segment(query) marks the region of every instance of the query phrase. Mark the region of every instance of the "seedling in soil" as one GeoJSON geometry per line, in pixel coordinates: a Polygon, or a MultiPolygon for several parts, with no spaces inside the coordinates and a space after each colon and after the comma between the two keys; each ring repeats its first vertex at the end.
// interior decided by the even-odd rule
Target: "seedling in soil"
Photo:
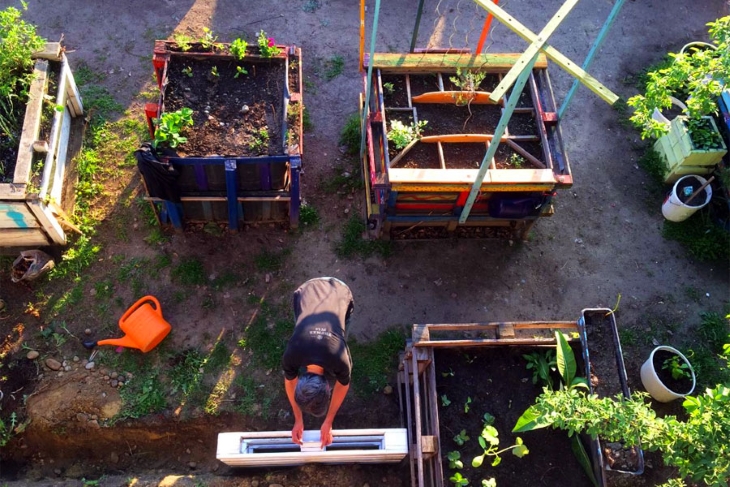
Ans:
{"type": "Polygon", "coordinates": [[[269,58],[277,55],[280,53],[280,49],[275,46],[275,42],[274,38],[268,37],[265,31],[262,30],[258,33],[257,42],[260,50],[261,56],[265,58],[269,58]]]}
{"type": "Polygon", "coordinates": [[[450,405],[451,403],[446,394],[445,394],[441,396],[441,398],[442,406],[446,407],[450,405]]]}
{"type": "Polygon", "coordinates": [[[442,376],[445,378],[446,377],[453,377],[455,376],[455,372],[450,367],[449,371],[445,372],[442,372],[442,376]]]}
{"type": "Polygon", "coordinates": [[[555,353],[553,350],[549,350],[543,353],[537,351],[529,354],[524,354],[523,357],[528,362],[526,366],[527,370],[532,370],[533,375],[532,380],[533,384],[541,383],[547,385],[550,389],[554,389],[553,379],[552,381],[551,373],[556,371],[557,363],[555,357],[555,353]]]}
{"type": "Polygon", "coordinates": [[[192,38],[182,33],[173,33],[173,39],[176,43],[179,48],[184,52],[190,50],[191,46],[192,38]]]}
{"type": "Polygon", "coordinates": [[[218,69],[217,71],[217,66],[213,66],[211,70],[211,75],[217,77],[219,76],[218,69]]]}
{"type": "Polygon", "coordinates": [[[463,468],[463,463],[460,459],[460,451],[452,451],[447,454],[447,458],[449,461],[449,468],[454,469],[459,469],[463,468]]]}
{"type": "Polygon", "coordinates": [[[387,83],[383,83],[383,89],[385,94],[388,95],[392,95],[394,92],[394,84],[391,82],[385,82],[387,83]]]}
{"type": "Polygon", "coordinates": [[[262,153],[266,152],[268,150],[269,136],[267,128],[261,128],[254,136],[252,141],[249,144],[250,149],[255,152],[262,153]]]}
{"type": "Polygon", "coordinates": [[[193,71],[191,67],[189,66],[186,67],[182,69],[182,73],[189,77],[193,77],[193,71]]]}
{"type": "Polygon", "coordinates": [[[453,439],[459,446],[463,446],[470,438],[466,433],[466,429],[462,429],[459,434],[455,435],[453,439]]]}
{"type": "Polygon", "coordinates": [[[453,476],[448,479],[457,486],[465,486],[469,485],[469,481],[468,479],[463,477],[460,472],[456,472],[453,476]]]}
{"type": "Polygon", "coordinates": [[[157,148],[162,143],[168,144],[170,148],[174,148],[181,144],[187,142],[187,138],[180,135],[181,130],[186,126],[193,126],[193,121],[192,116],[193,110],[185,107],[177,111],[164,113],[161,116],[156,122],[157,126],[153,143],[153,147],[157,148]]]}
{"type": "Polygon", "coordinates": [[[232,42],[230,46],[230,50],[231,54],[235,56],[237,60],[242,60],[245,56],[246,51],[248,44],[245,40],[238,38],[232,42]]]}
{"type": "Polygon", "coordinates": [[[483,422],[484,426],[493,425],[495,421],[496,418],[492,415],[490,413],[486,412],[483,416],[483,422]]]}
{"type": "Polygon", "coordinates": [[[480,72],[468,70],[463,73],[460,68],[457,68],[456,77],[450,77],[449,80],[463,91],[456,96],[456,104],[460,106],[468,105],[475,98],[475,93],[478,89],[480,84],[486,76],[486,72],[480,72]]]}
{"type": "Polygon", "coordinates": [[[236,66],[236,73],[234,76],[234,78],[238,78],[241,74],[247,75],[248,73],[248,71],[244,68],[241,66],[236,66]]]}
{"type": "Polygon", "coordinates": [[[674,380],[678,380],[684,378],[691,378],[690,366],[685,362],[680,360],[680,356],[675,355],[663,361],[662,370],[669,370],[674,380]]]}
{"type": "Polygon", "coordinates": [[[216,42],[217,40],[217,36],[214,36],[212,30],[206,27],[203,27],[203,34],[199,41],[202,47],[207,50],[213,50],[217,48],[220,48],[221,44],[216,42]]]}
{"type": "Polygon", "coordinates": [[[517,168],[521,168],[524,166],[525,162],[525,158],[518,154],[514,153],[511,153],[509,159],[509,163],[512,167],[517,168]]]}
{"type": "Polygon", "coordinates": [[[464,405],[464,413],[468,413],[470,410],[470,405],[472,401],[472,399],[471,397],[467,397],[467,399],[464,405]]]}
{"type": "Polygon", "coordinates": [[[486,456],[493,457],[491,465],[496,467],[501,461],[500,454],[511,450],[514,455],[520,458],[530,453],[520,437],[516,437],[515,444],[503,449],[498,450],[499,442],[498,433],[497,429],[490,425],[485,425],[478,439],[479,443],[484,452],[472,460],[472,465],[475,469],[481,466],[486,456]]]}
{"type": "Polygon", "coordinates": [[[326,80],[329,81],[333,79],[342,74],[344,67],[344,60],[342,56],[336,55],[326,62],[325,64],[327,68],[324,75],[326,80]]]}
{"type": "Polygon", "coordinates": [[[481,487],[497,487],[496,479],[492,478],[488,479],[482,479],[481,483],[481,487]]]}
{"type": "Polygon", "coordinates": [[[420,139],[422,130],[428,122],[426,120],[420,121],[417,124],[414,122],[409,125],[404,124],[398,120],[394,120],[390,122],[390,130],[387,135],[388,140],[395,144],[395,148],[399,150],[404,148],[410,144],[413,140],[420,139]]]}

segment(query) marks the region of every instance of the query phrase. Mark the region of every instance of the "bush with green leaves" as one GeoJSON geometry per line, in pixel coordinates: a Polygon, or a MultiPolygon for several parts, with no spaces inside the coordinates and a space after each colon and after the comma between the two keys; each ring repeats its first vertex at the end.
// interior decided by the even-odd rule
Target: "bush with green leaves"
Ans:
{"type": "Polygon", "coordinates": [[[268,37],[265,31],[261,30],[258,34],[257,39],[257,44],[258,44],[261,56],[265,58],[268,58],[276,56],[280,53],[280,49],[275,44],[275,39],[271,37],[268,37]]]}
{"type": "Polygon", "coordinates": [[[400,150],[406,147],[413,141],[421,137],[421,132],[428,122],[425,120],[420,121],[417,123],[413,122],[409,125],[406,125],[398,120],[392,120],[390,123],[390,129],[387,134],[388,140],[394,143],[396,149],[400,150]]]}
{"type": "Polygon", "coordinates": [[[710,46],[705,49],[690,48],[683,52],[669,54],[673,61],[646,74],[647,81],[644,93],[630,98],[627,103],[636,110],[630,119],[642,132],[642,138],[658,138],[669,130],[664,123],[654,120],[652,116],[655,109],[669,109],[673,105],[671,97],[675,97],[686,104],[685,115],[690,119],[697,119],[703,116],[716,114],[718,110],[716,100],[724,88],[726,80],[730,79],[730,15],[707,24],[714,49],[710,46]]]}
{"type": "Polygon", "coordinates": [[[245,40],[238,38],[232,42],[230,46],[230,50],[231,54],[235,56],[237,60],[241,60],[245,57],[246,51],[248,44],[245,40]]]}
{"type": "Polygon", "coordinates": [[[161,144],[165,144],[171,148],[174,148],[183,143],[187,143],[187,138],[179,135],[184,127],[193,125],[193,120],[192,118],[193,110],[189,108],[184,107],[179,110],[172,112],[163,113],[160,118],[156,121],[156,126],[155,135],[153,143],[153,147],[157,148],[161,144]]]}

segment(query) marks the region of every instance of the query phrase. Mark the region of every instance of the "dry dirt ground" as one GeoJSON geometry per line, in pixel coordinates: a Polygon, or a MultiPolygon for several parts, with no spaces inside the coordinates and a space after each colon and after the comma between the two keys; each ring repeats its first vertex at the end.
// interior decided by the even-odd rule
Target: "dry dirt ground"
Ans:
{"type": "MultiPolygon", "coordinates": [[[[326,193],[322,187],[348,165],[337,143],[345,119],[355,111],[362,81],[358,69],[358,2],[333,0],[279,0],[272,2],[189,0],[98,2],[31,2],[25,18],[37,25],[44,38],[64,40],[72,68],[85,64],[105,77],[102,83],[124,107],[139,115],[144,100],[139,94],[152,88],[151,52],[154,38],[165,38],[175,31],[199,36],[206,25],[225,42],[243,35],[251,41],[261,28],[282,43],[301,45],[306,85],[304,99],[314,127],[305,138],[303,196],[323,217],[316,227],[295,235],[279,228],[252,228],[238,234],[179,233],[166,243],[152,246],[143,241],[149,232],[141,214],[121,223],[113,221],[120,208],[113,206],[96,239],[103,249],[82,280],[85,299],[63,317],[70,332],[78,336],[91,326],[97,339],[115,332],[115,319],[132,300],[131,282],[113,282],[116,295],[125,306],[102,311],[94,306],[95,284],[118,265],[115,256],[152,259],[164,252],[176,262],[192,256],[202,259],[211,280],[233,267],[248,276],[213,295],[197,288],[178,300],[168,272],[144,271],[143,292],[157,295],[174,330],[167,341],[170,348],[212,347],[217,337],[224,336],[256,315],[248,295],[262,296],[275,305],[287,306],[292,289],[308,278],[324,275],[336,276],[351,285],[357,306],[350,334],[365,342],[388,328],[422,322],[439,323],[577,319],[584,307],[613,307],[620,293],[619,327],[634,330],[643,340],[627,351],[626,361],[632,387],[639,387],[638,370],[653,337],[681,345],[703,311],[719,310],[728,299],[728,262],[710,265],[689,258],[679,244],[662,239],[661,199],[645,190],[651,184],[636,162],[645,145],[636,131],[620,124],[618,114],[584,87],[578,91],[561,125],[576,184],[557,195],[555,216],[537,223],[528,242],[513,245],[503,241],[458,240],[396,243],[392,257],[340,260],[332,249],[348,216],[361,210],[358,197],[326,193]],[[278,252],[289,248],[283,267],[266,277],[254,268],[254,257],[264,250],[278,252]],[[336,56],[344,58],[343,75],[325,81],[326,62],[336,56]],[[671,336],[655,323],[673,323],[671,336]]],[[[232,413],[188,423],[169,413],[126,428],[90,433],[75,424],[76,412],[107,390],[100,417],[120,408],[117,392],[76,370],[61,379],[48,373],[32,385],[37,416],[27,431],[26,450],[43,447],[43,452],[25,451],[29,465],[4,464],[0,476],[15,476],[8,485],[82,485],[82,481],[107,473],[102,485],[123,485],[138,474],[142,485],[409,485],[407,468],[315,467],[252,472],[226,469],[215,460],[215,435],[223,430],[290,428],[286,404],[279,395],[273,409],[280,411],[264,425],[232,413]],[[32,436],[45,420],[57,427],[54,438],[32,436]],[[61,413],[68,415],[68,430],[60,427],[61,413]],[[195,478],[163,476],[189,474],[195,461],[195,478]]],[[[629,0],[625,5],[589,72],[625,99],[635,93],[632,78],[669,51],[676,51],[689,40],[706,39],[706,22],[729,13],[724,0],[629,0]]],[[[420,47],[475,47],[485,12],[467,0],[426,0],[418,43],[420,47]]],[[[614,3],[607,0],[585,0],[577,5],[551,38],[551,44],[580,65],[614,3]]],[[[408,52],[417,2],[383,0],[376,42],[377,51],[408,52]]],[[[4,327],[22,323],[31,338],[48,319],[44,313],[24,313],[38,298],[38,286],[12,285],[6,268],[2,275],[2,292],[10,307],[4,327]]],[[[377,407],[349,397],[335,427],[392,422],[398,415],[395,397],[379,397],[377,407]]],[[[510,0],[499,4],[534,32],[540,31],[562,2],[558,0],[510,0]]],[[[526,43],[495,21],[488,43],[489,52],[522,52],[526,43]]],[[[133,197],[139,190],[139,178],[130,169],[108,189],[133,197]]],[[[561,102],[573,79],[554,65],[550,71],[556,98],[561,102]]],[[[67,348],[58,360],[84,354],[83,348],[67,348]]],[[[368,0],[368,26],[370,30],[375,3],[368,0]]],[[[18,3],[3,0],[1,8],[18,3]]]]}

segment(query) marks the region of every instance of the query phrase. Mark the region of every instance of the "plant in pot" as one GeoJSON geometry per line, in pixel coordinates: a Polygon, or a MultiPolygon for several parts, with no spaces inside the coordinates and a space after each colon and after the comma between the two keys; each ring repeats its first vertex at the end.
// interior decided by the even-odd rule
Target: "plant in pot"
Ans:
{"type": "MultiPolygon", "coordinates": [[[[641,447],[648,451],[660,451],[665,465],[676,468],[680,478],[672,479],[662,485],[675,487],[687,485],[685,480],[702,485],[727,487],[730,474],[730,385],[726,383],[707,389],[703,394],[696,396],[687,396],[683,402],[686,418],[681,420],[673,415],[658,417],[648,401],[647,393],[635,392],[631,397],[601,398],[578,389],[544,390],[534,405],[527,409],[516,423],[513,432],[525,432],[541,428],[550,427],[565,430],[570,435],[584,431],[593,437],[600,436],[610,441],[620,441],[627,445],[636,445],[641,437],[641,447]]],[[[723,367],[727,369],[730,345],[724,345],[725,363],[723,367]]]]}
{"type": "Polygon", "coordinates": [[[641,380],[645,388],[654,399],[660,402],[669,402],[690,395],[694,391],[696,380],[693,368],[687,358],[675,348],[667,346],[658,346],[652,352],[641,368],[641,380]]]}
{"type": "Polygon", "coordinates": [[[627,103],[635,109],[630,119],[642,132],[642,138],[656,138],[655,149],[663,155],[668,163],[666,180],[688,172],[677,171],[677,166],[692,166],[694,174],[704,174],[710,171],[726,152],[726,148],[712,116],[718,113],[717,99],[725,86],[725,80],[730,79],[730,16],[708,23],[710,37],[713,43],[702,49],[694,48],[668,54],[673,61],[665,66],[649,72],[644,93],[630,98],[627,103]],[[682,107],[682,113],[669,123],[658,112],[670,109],[674,105],[682,107]]]}

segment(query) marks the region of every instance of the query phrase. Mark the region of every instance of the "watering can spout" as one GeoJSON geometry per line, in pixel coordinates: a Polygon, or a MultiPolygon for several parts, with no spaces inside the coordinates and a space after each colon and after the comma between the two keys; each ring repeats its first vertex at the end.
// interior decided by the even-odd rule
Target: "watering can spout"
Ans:
{"type": "Polygon", "coordinates": [[[104,345],[119,346],[127,348],[134,348],[139,349],[140,347],[138,343],[134,341],[131,337],[126,335],[122,337],[115,339],[106,339],[98,341],[96,345],[104,345]]]}

